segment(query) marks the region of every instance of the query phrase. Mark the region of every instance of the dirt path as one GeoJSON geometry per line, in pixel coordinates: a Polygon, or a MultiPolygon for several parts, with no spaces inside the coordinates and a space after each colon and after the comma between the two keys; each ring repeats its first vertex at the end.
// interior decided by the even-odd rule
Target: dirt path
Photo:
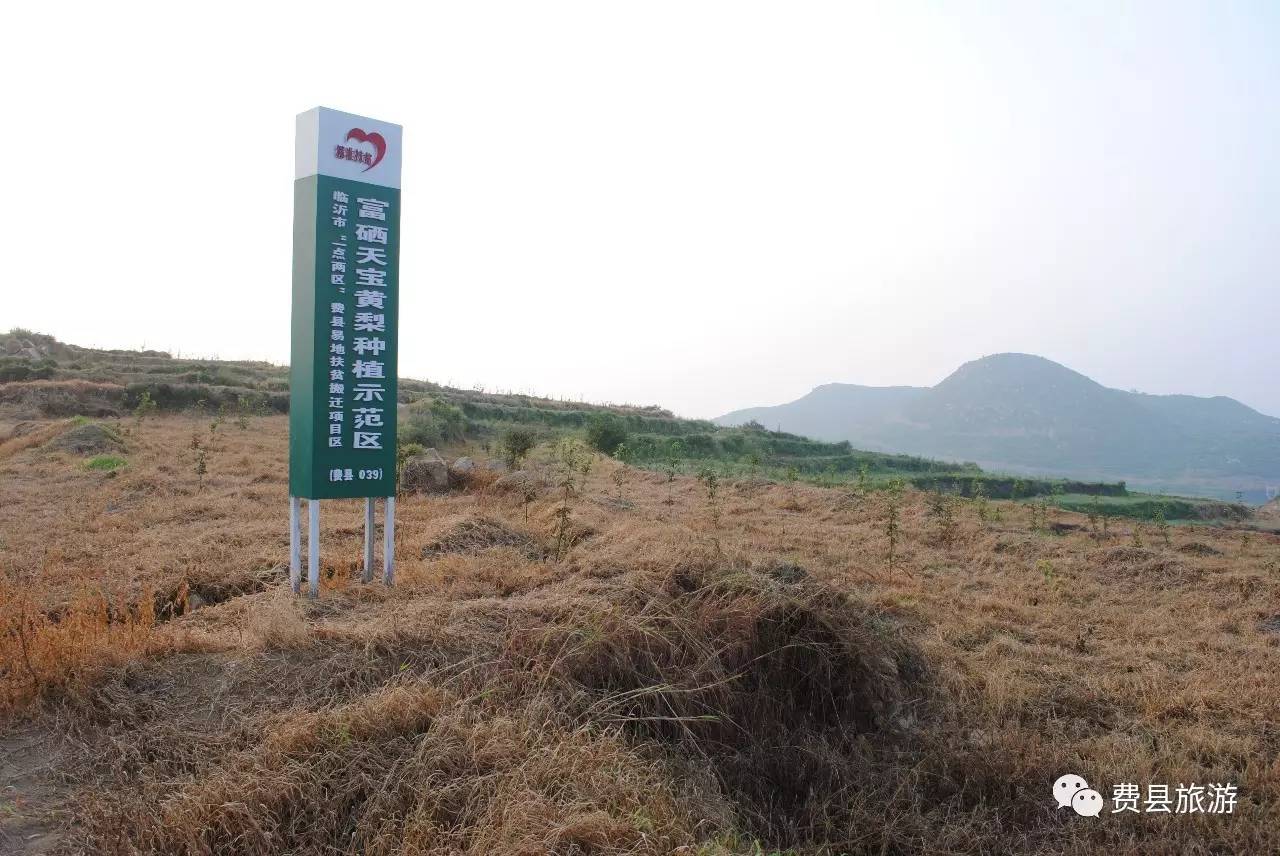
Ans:
{"type": "Polygon", "coordinates": [[[59,840],[53,806],[59,794],[52,772],[58,753],[50,748],[56,743],[51,734],[41,729],[25,727],[0,735],[0,854],[41,854],[51,852],[59,840]]]}

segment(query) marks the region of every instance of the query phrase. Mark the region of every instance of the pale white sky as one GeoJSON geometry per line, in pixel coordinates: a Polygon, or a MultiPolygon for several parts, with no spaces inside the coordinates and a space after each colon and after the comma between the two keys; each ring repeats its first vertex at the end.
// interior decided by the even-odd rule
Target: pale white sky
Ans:
{"type": "Polygon", "coordinates": [[[449,3],[20,4],[8,9],[0,44],[6,204],[0,207],[5,259],[0,327],[27,326],[73,343],[288,361],[293,115],[319,104],[404,124],[401,375],[464,385],[665,406],[692,417],[794,399],[821,382],[932,385],[965,360],[1000,351],[1038,352],[1118,388],[1229,395],[1280,416],[1280,290],[1280,8],[1271,3],[449,3]]]}

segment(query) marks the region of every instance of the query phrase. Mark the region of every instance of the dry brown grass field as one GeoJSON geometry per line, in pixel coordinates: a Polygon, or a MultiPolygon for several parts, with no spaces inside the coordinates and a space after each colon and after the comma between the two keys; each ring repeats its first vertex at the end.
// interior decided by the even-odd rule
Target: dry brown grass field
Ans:
{"type": "Polygon", "coordinates": [[[569,497],[570,545],[561,557],[552,548],[561,495],[547,450],[537,452],[533,501],[480,478],[445,496],[404,496],[398,509],[398,585],[360,585],[361,504],[326,502],[323,514],[323,588],[319,600],[292,597],[287,585],[286,419],[255,417],[246,431],[229,421],[211,435],[207,419],[170,416],[118,422],[126,465],[106,473],[49,444],[68,424],[51,422],[0,446],[0,851],[33,853],[420,854],[1081,853],[1280,853],[1280,546],[1272,536],[1174,526],[1168,546],[1153,529],[1134,547],[1127,524],[1098,540],[1078,515],[1049,511],[1062,533],[1031,532],[1026,507],[996,502],[1001,521],[979,522],[970,503],[957,507],[955,536],[945,543],[924,494],[905,494],[896,562],[886,562],[886,495],[747,481],[721,484],[713,507],[699,481],[631,469],[598,457],[569,497]],[[1109,800],[1114,783],[1236,783],[1240,801],[1232,814],[1125,814],[1079,817],[1050,799],[1052,781],[1065,772],[1080,773],[1109,800]],[[196,475],[193,435],[206,451],[207,474],[196,475]]]}

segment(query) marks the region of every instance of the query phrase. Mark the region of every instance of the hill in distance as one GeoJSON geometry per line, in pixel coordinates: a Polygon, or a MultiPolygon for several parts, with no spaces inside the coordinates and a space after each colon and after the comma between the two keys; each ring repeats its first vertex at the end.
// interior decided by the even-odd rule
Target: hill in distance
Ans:
{"type": "Polygon", "coordinates": [[[1238,492],[1256,503],[1266,499],[1266,488],[1280,483],[1280,419],[1264,415],[1230,398],[1140,394],[1108,388],[1075,371],[1039,356],[1009,353],[985,357],[965,364],[934,387],[874,387],[834,383],[821,386],[792,403],[734,411],[712,421],[725,426],[751,422],[832,442],[844,440],[859,447],[888,452],[971,461],[985,468],[1032,474],[1052,473],[1081,479],[1122,480],[1147,489],[1231,498],[1238,492]]]}
{"type": "MultiPolygon", "coordinates": [[[[713,468],[721,477],[809,482],[829,486],[883,486],[896,479],[920,489],[999,498],[1056,495],[1060,507],[1078,510],[1101,495],[1105,514],[1148,519],[1159,506],[1169,518],[1242,521],[1250,513],[1238,504],[1189,497],[1169,498],[1132,494],[1116,480],[1064,478],[1052,465],[1036,476],[984,470],[976,464],[857,448],[846,440],[826,441],[755,425],[727,427],[705,420],[683,419],[660,407],[588,403],[474,389],[462,389],[401,377],[398,442],[445,449],[479,446],[483,452],[497,454],[509,432],[520,431],[544,444],[565,436],[583,436],[597,419],[610,420],[625,445],[625,459],[638,466],[693,475],[713,468]]],[[[162,412],[178,411],[209,416],[288,411],[288,367],[259,362],[176,357],[166,352],[92,349],[64,343],[48,335],[16,330],[0,335],[0,447],[8,435],[30,431],[31,421],[73,418],[119,419],[133,413],[144,397],[162,412]]],[[[865,389],[869,396],[915,394],[911,388],[887,390],[865,389]]],[[[850,408],[853,416],[866,409],[850,408]]]]}
{"type": "MultiPolygon", "coordinates": [[[[719,427],[706,420],[683,419],[660,407],[559,400],[521,394],[458,388],[402,377],[399,382],[399,442],[446,449],[470,443],[495,451],[508,431],[523,431],[546,443],[568,434],[581,434],[592,419],[608,418],[624,434],[628,460],[635,464],[692,473],[713,465],[723,477],[732,474],[832,483],[866,474],[872,481],[953,478],[987,478],[978,469],[947,462],[861,451],[844,442],[828,443],[780,432],[719,427]]],[[[288,367],[261,362],[176,357],[161,351],[101,350],[64,343],[49,335],[17,329],[0,336],[0,442],[4,440],[6,423],[79,417],[117,419],[131,414],[144,397],[159,410],[214,414],[288,412],[288,367]]],[[[1052,486],[1047,479],[1025,485],[1025,495],[1048,492],[1052,486]]],[[[1008,478],[987,486],[992,497],[1009,493],[1008,478]]],[[[1123,492],[1105,485],[1109,496],[1123,492]]]]}

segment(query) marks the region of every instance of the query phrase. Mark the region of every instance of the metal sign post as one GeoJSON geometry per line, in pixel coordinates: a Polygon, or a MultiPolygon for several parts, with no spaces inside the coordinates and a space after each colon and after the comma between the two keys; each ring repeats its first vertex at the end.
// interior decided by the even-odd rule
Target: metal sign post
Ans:
{"type": "Polygon", "coordinates": [[[396,497],[393,495],[386,497],[384,507],[384,537],[383,550],[384,572],[384,583],[389,586],[394,583],[394,541],[395,519],[395,507],[396,497]]]}
{"type": "Polygon", "coordinates": [[[364,581],[373,580],[374,497],[384,497],[384,580],[391,583],[393,566],[399,285],[401,126],[322,107],[297,116],[294,204],[292,333],[290,391],[290,580],[295,593],[300,589],[301,539],[300,498],[308,499],[308,594],[319,596],[320,500],[335,498],[365,498],[364,581]]]}
{"type": "Polygon", "coordinates": [[[370,497],[365,499],[364,544],[362,581],[367,583],[372,581],[373,574],[375,514],[374,499],[370,497]]]}
{"type": "Polygon", "coordinates": [[[301,501],[297,496],[290,496],[290,582],[292,591],[296,594],[300,591],[301,557],[300,508],[301,501]]]}

